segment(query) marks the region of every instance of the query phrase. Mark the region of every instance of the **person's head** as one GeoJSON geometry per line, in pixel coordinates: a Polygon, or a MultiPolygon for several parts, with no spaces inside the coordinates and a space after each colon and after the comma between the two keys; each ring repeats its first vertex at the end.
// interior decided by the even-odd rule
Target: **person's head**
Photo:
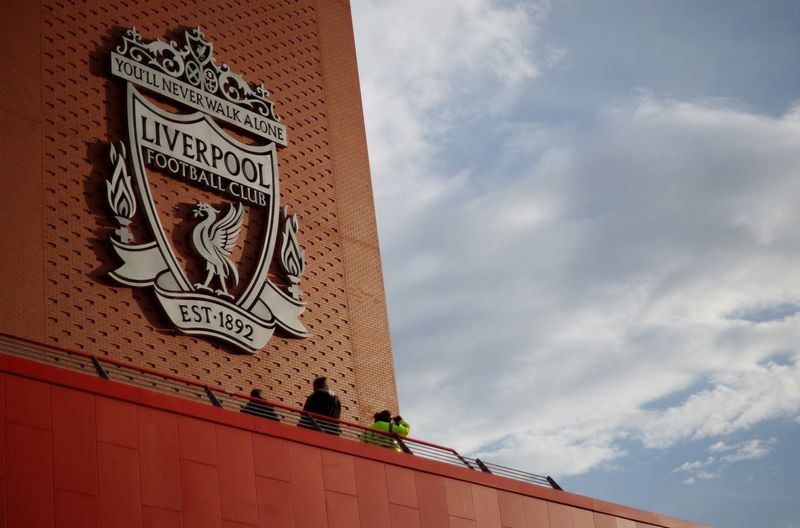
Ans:
{"type": "Polygon", "coordinates": [[[325,377],[317,377],[313,382],[313,388],[314,390],[318,390],[327,389],[328,387],[327,378],[325,377]]]}
{"type": "Polygon", "coordinates": [[[262,397],[261,389],[260,389],[255,388],[251,390],[250,395],[252,397],[261,399],[262,397]]]}
{"type": "Polygon", "coordinates": [[[388,410],[385,410],[375,413],[374,417],[375,421],[390,422],[392,418],[392,413],[388,410]]]}

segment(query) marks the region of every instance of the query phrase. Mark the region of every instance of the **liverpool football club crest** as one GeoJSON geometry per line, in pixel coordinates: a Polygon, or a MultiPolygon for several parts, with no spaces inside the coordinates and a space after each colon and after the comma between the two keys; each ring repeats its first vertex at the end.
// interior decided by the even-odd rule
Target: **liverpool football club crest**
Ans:
{"type": "Polygon", "coordinates": [[[287,136],[264,87],[252,88],[242,77],[215,63],[212,44],[206,41],[199,28],[184,33],[184,43],[145,42],[133,27],[110,57],[112,74],[126,81],[128,140],[109,147],[114,171],[107,183],[108,203],[119,225],[110,238],[114,250],[124,263],[110,274],[114,280],[132,287],[150,287],[174,326],[184,333],[219,338],[251,354],[264,346],[277,328],[296,338],[310,335],[299,319],[305,307],[299,285],[305,266],[304,253],[298,242],[298,218],[280,206],[277,147],[287,145],[287,136]],[[135,240],[130,226],[142,222],[136,233],[148,233],[147,240],[135,240]],[[187,191],[175,192],[174,180],[180,180],[187,191]],[[229,133],[223,126],[235,128],[239,136],[229,133]],[[180,110],[167,110],[163,100],[180,110]]]}

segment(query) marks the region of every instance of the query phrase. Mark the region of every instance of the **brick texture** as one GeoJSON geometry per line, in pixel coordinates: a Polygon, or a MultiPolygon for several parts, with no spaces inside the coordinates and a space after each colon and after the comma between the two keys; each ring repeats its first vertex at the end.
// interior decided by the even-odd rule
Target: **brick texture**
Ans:
{"type": "MultiPolygon", "coordinates": [[[[200,0],[106,1],[46,0],[32,4],[6,1],[13,16],[4,17],[2,35],[2,163],[9,168],[2,173],[3,247],[0,331],[29,337],[244,392],[259,386],[270,400],[301,406],[315,376],[327,375],[343,402],[343,419],[365,422],[380,408],[397,409],[397,400],[349,4],[333,0],[200,0]],[[227,64],[252,84],[264,83],[289,135],[289,146],[278,149],[281,200],[301,220],[298,238],[306,254],[306,270],[301,285],[307,306],[301,319],[314,336],[296,340],[278,333],[255,355],[240,354],[226,344],[184,335],[174,330],[149,288],[128,288],[115,283],[106,275],[120,264],[108,241],[116,225],[106,203],[106,180],[114,170],[108,159],[108,143],[126,139],[124,82],[109,75],[109,52],[119,44],[124,30],[134,25],[146,40],[181,40],[183,31],[199,25],[213,46],[217,64],[227,64]]],[[[223,198],[168,176],[150,179],[161,221],[192,281],[202,281],[202,270],[189,245],[190,236],[188,193],[220,206],[223,198]]],[[[254,215],[247,222],[233,256],[243,277],[255,267],[261,223],[254,215]]],[[[138,240],[150,240],[140,211],[131,230],[138,240]]]]}

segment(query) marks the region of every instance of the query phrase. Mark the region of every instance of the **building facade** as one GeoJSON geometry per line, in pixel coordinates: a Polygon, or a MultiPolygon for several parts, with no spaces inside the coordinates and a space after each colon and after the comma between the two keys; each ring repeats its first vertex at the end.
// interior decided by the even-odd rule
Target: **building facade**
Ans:
{"type": "MultiPolygon", "coordinates": [[[[330,1],[271,1],[27,2],[3,1],[2,54],[2,191],[0,199],[3,221],[0,316],[2,331],[245,392],[259,387],[270,400],[301,406],[315,376],[327,376],[343,402],[343,419],[365,422],[376,409],[398,408],[349,4],[330,1]],[[120,226],[109,206],[107,184],[116,166],[109,158],[110,146],[127,142],[126,79],[114,74],[111,55],[122,46],[129,28],[134,28],[144,43],[158,41],[184,46],[186,35],[199,28],[218,66],[226,65],[252,88],[262,83],[286,132],[285,146],[276,143],[279,191],[274,201],[298,219],[296,237],[304,254],[305,269],[299,284],[303,314],[298,318],[309,336],[299,338],[277,328],[268,342],[253,353],[216,338],[188,334],[174,325],[151,287],[130,288],[109,276],[124,263],[110,242],[120,226]]],[[[203,261],[192,247],[192,206],[203,201],[224,212],[233,199],[225,193],[150,164],[148,182],[166,238],[190,282],[202,283],[203,261]]],[[[264,227],[257,207],[248,208],[231,257],[240,272],[239,289],[253,271],[263,244],[256,232],[264,227]]],[[[132,83],[147,101],[180,115],[195,112],[188,97],[166,97],[148,85],[132,83]]],[[[234,139],[262,145],[274,143],[211,114],[210,118],[234,139]]],[[[135,243],[153,239],[140,202],[128,228],[135,243]]],[[[281,284],[276,257],[269,265],[266,279],[281,284]]],[[[279,252],[282,237],[279,229],[271,242],[279,252]]],[[[128,172],[132,172],[131,148],[128,143],[128,172]]]]}

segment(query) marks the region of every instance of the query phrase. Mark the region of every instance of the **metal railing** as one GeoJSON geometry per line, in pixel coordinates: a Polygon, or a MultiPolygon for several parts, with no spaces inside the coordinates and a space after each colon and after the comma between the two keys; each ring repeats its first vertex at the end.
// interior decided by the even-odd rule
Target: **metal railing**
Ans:
{"type": "Polygon", "coordinates": [[[394,449],[414,456],[560,490],[560,486],[550,476],[542,476],[464,456],[454,449],[411,438],[388,434],[356,424],[315,414],[280,404],[257,399],[219,387],[213,387],[153,370],[127,364],[114,360],[14,336],[0,332],[0,352],[94,376],[212,405],[235,412],[243,412],[290,425],[306,428],[352,440],[359,441],[394,449]]]}

